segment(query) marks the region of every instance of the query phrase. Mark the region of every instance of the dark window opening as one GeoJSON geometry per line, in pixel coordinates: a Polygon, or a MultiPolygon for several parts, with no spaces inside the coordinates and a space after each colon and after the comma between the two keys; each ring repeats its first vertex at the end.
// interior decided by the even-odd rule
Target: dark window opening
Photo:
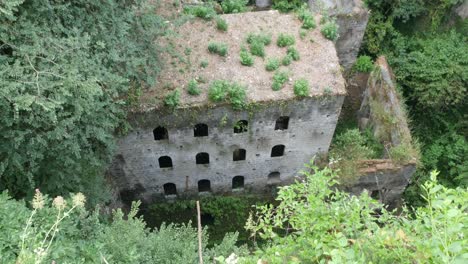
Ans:
{"type": "Polygon", "coordinates": [[[209,164],[209,154],[204,152],[200,153],[199,152],[196,156],[196,164],[209,164]]]}
{"type": "Polygon", "coordinates": [[[281,116],[276,120],[275,129],[276,130],[284,130],[288,129],[289,119],[289,117],[287,116],[281,116]]]}
{"type": "Polygon", "coordinates": [[[168,139],[168,132],[166,128],[159,126],[153,130],[154,139],[157,140],[163,140],[168,139]]]}
{"type": "Polygon", "coordinates": [[[163,185],[164,193],[166,195],[176,195],[177,193],[176,185],[173,183],[167,183],[163,185]]]}
{"type": "Polygon", "coordinates": [[[209,180],[202,180],[198,181],[198,191],[201,192],[210,192],[211,190],[211,185],[209,180]]]}
{"type": "Polygon", "coordinates": [[[245,120],[241,120],[237,122],[234,126],[234,133],[243,133],[248,131],[248,121],[245,120]]]}
{"type": "Polygon", "coordinates": [[[208,126],[205,124],[196,124],[194,128],[194,137],[201,137],[208,136],[208,126]]]}
{"type": "Polygon", "coordinates": [[[232,189],[236,189],[243,188],[244,186],[244,177],[242,176],[235,176],[232,180],[232,189]]]}
{"type": "Polygon", "coordinates": [[[283,145],[277,145],[273,147],[271,153],[271,157],[276,157],[283,156],[284,154],[285,146],[283,145]]]}
{"type": "Polygon", "coordinates": [[[236,149],[235,151],[234,149],[233,156],[233,161],[238,161],[245,160],[246,158],[246,150],[244,149],[236,149]]]}
{"type": "Polygon", "coordinates": [[[271,172],[268,176],[267,184],[272,185],[279,184],[281,181],[280,177],[280,173],[276,171],[277,172],[271,172]]]}
{"type": "Polygon", "coordinates": [[[379,190],[373,190],[370,195],[371,198],[377,200],[381,199],[380,198],[380,194],[379,190]]]}
{"type": "Polygon", "coordinates": [[[163,156],[158,159],[159,163],[159,167],[162,168],[169,168],[173,167],[172,160],[169,156],[163,156]]]}

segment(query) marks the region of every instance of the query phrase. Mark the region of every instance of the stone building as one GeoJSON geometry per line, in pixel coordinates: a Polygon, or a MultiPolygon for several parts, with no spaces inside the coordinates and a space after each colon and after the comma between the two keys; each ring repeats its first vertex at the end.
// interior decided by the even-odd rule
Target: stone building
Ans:
{"type": "Polygon", "coordinates": [[[301,23],[294,14],[280,14],[274,10],[261,12],[223,15],[228,25],[227,32],[218,31],[214,23],[198,20],[191,21],[178,28],[177,34],[167,37],[166,43],[173,46],[176,54],[184,54],[181,58],[164,52],[163,59],[168,63],[161,75],[157,86],[145,92],[141,98],[140,107],[128,115],[133,130],[119,140],[117,154],[109,171],[114,186],[120,194],[123,201],[138,199],[149,201],[204,194],[261,193],[271,191],[270,187],[290,183],[297,174],[316,154],[328,152],[345,94],[345,88],[334,44],[320,35],[320,28],[308,31],[306,36],[300,36],[301,23]],[[274,73],[265,70],[266,58],[281,58],[285,56],[287,47],[277,47],[276,42],[280,34],[293,35],[301,59],[286,66],[281,66],[279,70],[288,72],[289,79],[281,90],[273,91],[271,87],[274,73]],[[240,84],[246,88],[248,106],[241,110],[235,110],[227,103],[213,103],[207,96],[209,86],[216,80],[226,80],[240,84]],[[268,33],[272,38],[271,44],[265,46],[265,58],[254,57],[254,64],[250,67],[241,65],[239,55],[242,48],[249,48],[245,38],[250,34],[259,34],[268,33]],[[175,88],[180,90],[180,103],[176,109],[162,108],[161,103],[166,93],[175,88]],[[293,91],[294,82],[299,79],[306,79],[310,85],[309,96],[297,97],[293,91]],[[206,48],[210,42],[225,43],[228,47],[228,53],[225,57],[209,53],[206,48]],[[191,96],[186,92],[189,80],[196,80],[201,91],[199,96],[191,96]]]}

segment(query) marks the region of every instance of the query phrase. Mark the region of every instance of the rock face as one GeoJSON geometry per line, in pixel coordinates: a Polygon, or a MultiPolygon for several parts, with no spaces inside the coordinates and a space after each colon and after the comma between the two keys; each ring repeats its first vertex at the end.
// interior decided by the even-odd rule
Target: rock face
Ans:
{"type": "Polygon", "coordinates": [[[468,18],[468,0],[465,0],[465,1],[455,8],[455,12],[461,19],[465,19],[468,18]]]}
{"type": "Polygon", "coordinates": [[[355,61],[360,48],[369,17],[369,11],[364,6],[363,1],[359,0],[309,0],[309,5],[313,11],[321,13],[326,10],[330,16],[335,17],[338,25],[339,25],[339,37],[336,43],[336,47],[341,66],[349,70],[355,61]]]}
{"type": "Polygon", "coordinates": [[[269,7],[272,5],[272,0],[256,0],[255,3],[256,6],[260,8],[264,8],[269,7]]]}

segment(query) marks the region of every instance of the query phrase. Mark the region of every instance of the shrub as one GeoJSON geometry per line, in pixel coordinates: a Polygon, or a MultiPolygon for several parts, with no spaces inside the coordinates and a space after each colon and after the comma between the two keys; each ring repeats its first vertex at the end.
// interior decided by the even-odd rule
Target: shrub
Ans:
{"type": "Polygon", "coordinates": [[[216,12],[213,7],[213,6],[209,4],[204,5],[185,6],[183,11],[187,14],[193,15],[193,16],[201,18],[205,20],[211,20],[216,16],[216,12]]]}
{"type": "Polygon", "coordinates": [[[221,43],[211,42],[208,45],[208,51],[211,53],[213,53],[217,54],[221,56],[226,56],[228,52],[228,48],[226,44],[225,43],[221,43]]]}
{"type": "Polygon", "coordinates": [[[302,40],[305,39],[305,38],[307,34],[307,30],[301,28],[299,32],[299,35],[302,40]]]}
{"type": "Polygon", "coordinates": [[[294,61],[298,61],[300,58],[300,57],[299,53],[295,47],[288,47],[287,51],[287,55],[291,57],[294,61]]]}
{"type": "Polygon", "coordinates": [[[238,84],[223,80],[216,80],[212,82],[209,88],[208,97],[211,101],[216,102],[223,102],[223,101],[231,103],[234,110],[239,110],[245,108],[246,104],[246,92],[245,88],[238,84]]]}
{"type": "Polygon", "coordinates": [[[299,8],[304,4],[304,0],[273,0],[272,3],[272,8],[277,10],[283,13],[286,13],[294,10],[299,8]]]}
{"type": "Polygon", "coordinates": [[[316,25],[315,20],[313,15],[310,11],[307,4],[304,4],[297,12],[297,13],[299,20],[303,22],[302,28],[307,29],[311,29],[316,27],[316,25]]]}
{"type": "Polygon", "coordinates": [[[253,57],[246,49],[242,48],[240,54],[240,60],[242,65],[248,66],[252,66],[254,62],[254,58],[253,57]]]}
{"type": "Polygon", "coordinates": [[[280,61],[276,58],[269,58],[266,63],[265,68],[267,71],[273,71],[277,69],[280,65],[280,61]]]}
{"type": "Polygon", "coordinates": [[[302,28],[307,29],[314,29],[316,26],[315,20],[313,16],[308,16],[304,18],[302,28]]]}
{"type": "Polygon", "coordinates": [[[291,64],[292,60],[293,60],[291,55],[287,54],[289,55],[284,56],[281,62],[283,64],[281,65],[287,66],[291,64]]]}
{"type": "Polygon", "coordinates": [[[262,42],[257,41],[253,41],[255,42],[250,43],[250,51],[253,55],[258,56],[263,58],[265,55],[264,45],[265,46],[262,42]]]}
{"type": "Polygon", "coordinates": [[[200,63],[200,67],[205,68],[207,67],[209,63],[208,62],[207,60],[202,60],[200,63]]]}
{"type": "Polygon", "coordinates": [[[289,79],[289,75],[287,72],[281,71],[277,71],[274,75],[273,77],[272,90],[276,91],[280,90],[283,86],[288,80],[289,79]]]}
{"type": "Polygon", "coordinates": [[[322,26],[321,31],[322,35],[328,39],[334,41],[338,38],[338,26],[335,21],[328,21],[322,26]]]}
{"type": "Polygon", "coordinates": [[[246,40],[250,47],[250,51],[253,55],[261,57],[264,57],[265,55],[264,47],[265,45],[269,45],[271,42],[271,35],[266,33],[259,33],[257,34],[251,33],[247,36],[246,40]]]}
{"type": "Polygon", "coordinates": [[[218,30],[223,31],[227,31],[228,29],[228,25],[226,21],[222,18],[218,17],[216,20],[216,25],[218,30]]]}
{"type": "Polygon", "coordinates": [[[172,108],[176,108],[179,104],[180,98],[180,94],[179,90],[175,89],[172,93],[170,93],[165,97],[164,102],[165,105],[170,107],[172,108]]]}
{"type": "Polygon", "coordinates": [[[359,56],[354,66],[357,71],[362,72],[370,72],[373,68],[373,63],[371,57],[367,56],[363,55],[365,56],[359,56]]]}
{"type": "Polygon", "coordinates": [[[221,7],[224,13],[228,14],[229,13],[238,13],[245,12],[246,10],[246,5],[248,4],[248,0],[223,0],[221,3],[221,7]]]}
{"type": "Polygon", "coordinates": [[[303,79],[298,79],[300,80],[295,81],[294,86],[294,94],[299,97],[305,97],[309,95],[309,84],[307,80],[303,79]]]}
{"type": "Polygon", "coordinates": [[[198,87],[198,82],[196,80],[192,79],[188,84],[188,90],[187,90],[190,95],[199,95],[201,92],[199,88],[198,87]]]}
{"type": "Polygon", "coordinates": [[[295,44],[295,39],[293,35],[286,34],[280,33],[277,40],[277,46],[279,47],[283,47],[290,46],[295,44]]]}

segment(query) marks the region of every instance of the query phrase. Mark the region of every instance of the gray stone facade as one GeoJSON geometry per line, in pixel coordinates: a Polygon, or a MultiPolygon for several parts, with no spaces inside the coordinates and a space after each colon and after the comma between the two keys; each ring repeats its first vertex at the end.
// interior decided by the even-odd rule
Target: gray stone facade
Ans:
{"type": "MultiPolygon", "coordinates": [[[[261,104],[254,110],[236,112],[226,105],[213,108],[196,108],[180,109],[173,113],[162,114],[156,111],[135,114],[131,119],[136,129],[126,136],[120,139],[116,158],[109,171],[123,201],[135,199],[141,199],[147,202],[165,198],[192,196],[209,193],[222,194],[237,192],[261,194],[269,191],[273,186],[291,183],[299,170],[317,154],[328,151],[343,101],[344,95],[335,95],[261,104]],[[163,126],[167,131],[167,139],[156,140],[153,129],[163,126]],[[196,137],[194,128],[198,124],[204,124],[207,128],[207,136],[196,137]],[[249,123],[244,127],[235,126],[240,119],[249,123]],[[206,153],[209,157],[209,164],[197,164],[197,160],[206,162],[206,153]],[[160,157],[169,157],[171,165],[167,163],[167,158],[161,162],[160,157]]],[[[203,136],[206,132],[201,125],[201,131],[203,136]]]]}

